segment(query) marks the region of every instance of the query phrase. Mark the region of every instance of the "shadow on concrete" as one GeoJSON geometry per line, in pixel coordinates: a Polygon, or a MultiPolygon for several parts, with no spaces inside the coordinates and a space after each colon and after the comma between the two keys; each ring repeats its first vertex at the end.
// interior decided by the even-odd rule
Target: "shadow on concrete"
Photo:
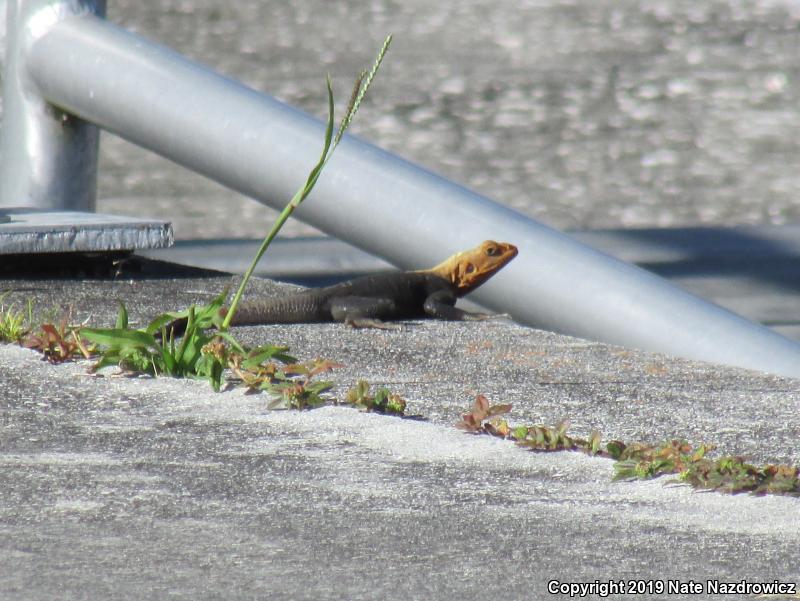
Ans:
{"type": "Polygon", "coordinates": [[[206,268],[176,264],[134,255],[127,251],[91,253],[10,254],[2,256],[0,263],[0,282],[5,279],[27,279],[31,280],[46,279],[84,279],[103,280],[126,279],[175,279],[205,277],[217,277],[228,274],[206,268]]]}
{"type": "Polygon", "coordinates": [[[575,238],[598,249],[667,278],[698,278],[716,276],[745,278],[792,291],[800,290],[800,227],[792,226],[773,227],[649,229],[596,231],[571,233],[575,238]]]}

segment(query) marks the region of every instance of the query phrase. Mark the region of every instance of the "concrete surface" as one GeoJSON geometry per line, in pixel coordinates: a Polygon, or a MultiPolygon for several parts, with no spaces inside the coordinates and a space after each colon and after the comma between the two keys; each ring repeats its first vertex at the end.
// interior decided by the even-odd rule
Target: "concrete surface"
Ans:
{"type": "MultiPolygon", "coordinates": [[[[386,385],[408,398],[413,421],[334,407],[304,412],[267,411],[267,397],[234,390],[215,394],[201,381],[87,376],[85,364],[49,365],[31,351],[0,345],[0,598],[5,600],[90,599],[548,599],[547,582],[667,581],[800,582],[800,499],[700,493],[665,481],[612,482],[612,462],[571,453],[534,454],[507,442],[465,434],[451,427],[478,392],[515,406],[510,421],[549,423],[568,418],[576,435],[598,429],[605,437],[654,442],[671,436],[716,443],[723,454],[744,454],[754,461],[800,463],[800,381],[624,350],[493,321],[484,323],[409,322],[399,331],[351,330],[336,324],[247,327],[237,331],[246,343],[284,342],[301,358],[328,357],[346,365],[332,374],[339,396],[359,378],[386,385]]],[[[157,311],[211,298],[229,278],[163,278],[146,263],[142,273],[115,280],[3,280],[1,289],[14,288],[13,299],[35,298],[41,309],[70,302],[75,308],[73,319],[111,324],[119,296],[140,323],[157,311]]],[[[250,293],[274,294],[284,287],[259,279],[250,293]]],[[[647,599],[724,598],[711,595],[643,595],[647,599]]],[[[751,595],[725,595],[725,599],[753,599],[751,595]]]]}
{"type": "MultiPolygon", "coordinates": [[[[401,420],[332,407],[310,412],[267,412],[265,398],[233,391],[213,395],[202,382],[88,377],[84,365],[49,366],[29,351],[0,345],[0,600],[115,599],[548,599],[547,581],[665,580],[800,581],[799,500],[699,493],[663,482],[612,483],[610,462],[571,454],[539,455],[454,430],[451,425],[479,392],[516,405],[511,420],[553,422],[569,417],[575,433],[651,441],[672,435],[718,444],[722,453],[744,453],[754,461],[797,462],[800,387],[796,381],[637,353],[493,322],[484,324],[413,324],[398,332],[356,332],[334,325],[247,328],[241,333],[249,342],[283,341],[302,357],[327,356],[346,363],[333,377],[340,392],[361,376],[408,396],[411,410],[427,421],[401,420]]],[[[795,2],[715,0],[701,3],[673,0],[433,3],[151,1],[109,0],[109,18],[316,115],[324,112],[323,76],[331,71],[339,98],[347,98],[351,77],[370,58],[388,30],[395,34],[394,46],[353,132],[558,228],[572,229],[787,223],[797,221],[798,83],[796,76],[800,13],[795,2]]],[[[179,238],[261,237],[275,213],[117,139],[103,136],[98,207],[103,211],[174,220],[179,238]]],[[[35,296],[39,307],[74,303],[76,315],[111,324],[117,296],[125,298],[135,319],[212,296],[227,280],[178,278],[168,268],[141,280],[0,280],[0,289],[15,287],[15,300],[35,296]]],[[[292,221],[289,235],[312,233],[307,227],[292,221]]],[[[724,282],[712,274],[712,292],[723,293],[724,282]]],[[[761,277],[757,260],[749,274],[761,277]]],[[[691,598],[685,594],[644,598],[691,598]]]]}

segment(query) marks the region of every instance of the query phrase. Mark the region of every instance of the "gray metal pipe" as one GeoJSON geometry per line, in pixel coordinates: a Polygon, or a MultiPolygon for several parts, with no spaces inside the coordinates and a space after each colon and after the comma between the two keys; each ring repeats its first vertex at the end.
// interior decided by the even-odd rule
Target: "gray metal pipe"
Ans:
{"type": "MultiPolygon", "coordinates": [[[[578,243],[568,237],[365,142],[348,135],[327,168],[311,198],[299,209],[299,217],[320,229],[406,268],[435,264],[447,254],[492,237],[511,241],[520,247],[520,256],[476,295],[480,302],[509,312],[520,322],[590,339],[791,376],[800,376],[800,345],[675,287],[659,278],[578,243]]],[[[59,107],[273,207],[280,208],[304,180],[322,145],[323,125],[311,117],[95,17],[85,16],[60,21],[31,46],[27,65],[40,93],[59,107]]]]}
{"type": "Polygon", "coordinates": [[[64,113],[41,97],[31,80],[27,65],[28,53],[37,40],[60,20],[90,13],[105,15],[105,0],[8,0],[6,16],[6,54],[3,72],[3,121],[0,142],[0,206],[48,209],[93,211],[95,206],[97,161],[99,133],[96,125],[64,113]]]}

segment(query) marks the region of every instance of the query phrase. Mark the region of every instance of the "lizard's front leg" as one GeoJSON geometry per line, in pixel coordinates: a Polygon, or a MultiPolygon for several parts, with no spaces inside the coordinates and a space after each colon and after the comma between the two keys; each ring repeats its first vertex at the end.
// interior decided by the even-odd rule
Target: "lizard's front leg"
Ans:
{"type": "Polygon", "coordinates": [[[457,299],[453,293],[447,290],[441,290],[429,295],[424,304],[424,309],[427,314],[437,319],[457,321],[480,321],[489,319],[509,317],[509,314],[496,314],[474,313],[465,311],[454,306],[457,299]]]}

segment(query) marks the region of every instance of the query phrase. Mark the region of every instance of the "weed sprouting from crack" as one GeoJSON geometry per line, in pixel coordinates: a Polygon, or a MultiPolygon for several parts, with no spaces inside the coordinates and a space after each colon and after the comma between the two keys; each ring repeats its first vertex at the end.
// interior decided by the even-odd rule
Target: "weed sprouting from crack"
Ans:
{"type": "Polygon", "coordinates": [[[614,460],[615,480],[650,479],[666,475],[677,475],[677,481],[698,489],[711,490],[733,494],[748,492],[756,495],[773,494],[800,496],[800,469],[786,465],[768,465],[760,467],[748,463],[741,457],[727,456],[712,460],[706,455],[716,447],[704,444],[694,447],[685,440],[670,440],[657,445],[638,443],[626,444],[615,439],[603,445],[599,431],[592,432],[588,439],[573,437],[567,434],[568,422],[564,421],[553,427],[538,425],[509,426],[506,420],[498,417],[509,412],[513,406],[507,404],[491,405],[484,395],[479,395],[470,409],[455,426],[470,433],[490,435],[515,441],[518,445],[536,451],[578,451],[589,455],[607,457],[614,460]]]}
{"type": "Polygon", "coordinates": [[[274,396],[268,407],[270,409],[309,409],[319,407],[327,403],[327,397],[322,395],[332,390],[333,383],[329,381],[318,381],[313,378],[343,365],[323,358],[304,363],[299,363],[292,357],[285,354],[286,347],[261,347],[244,357],[236,355],[231,359],[230,367],[250,392],[265,391],[274,396]]]}
{"type": "Polygon", "coordinates": [[[378,388],[374,394],[371,394],[369,384],[364,380],[359,380],[357,384],[352,388],[348,392],[344,403],[355,407],[367,412],[374,412],[392,415],[404,416],[407,403],[405,399],[383,387],[378,388]]]}
{"type": "MultiPolygon", "coordinates": [[[[160,314],[143,329],[130,328],[126,305],[120,301],[115,323],[113,328],[93,328],[69,325],[71,319],[67,314],[57,323],[43,323],[36,331],[28,332],[20,342],[23,346],[39,351],[51,363],[60,363],[77,358],[96,359],[89,371],[95,373],[107,367],[119,367],[123,374],[182,377],[207,379],[216,392],[221,389],[225,372],[230,372],[229,384],[241,383],[249,393],[264,392],[272,396],[268,409],[311,409],[330,403],[339,404],[328,394],[334,386],[331,381],[316,379],[321,375],[343,365],[327,359],[300,362],[288,352],[288,346],[266,345],[248,350],[228,332],[207,329],[217,318],[227,293],[227,289],[209,304],[199,307],[193,306],[183,312],[160,314]],[[181,316],[187,319],[186,331],[180,341],[169,335],[166,325],[181,316]]],[[[360,381],[348,394],[344,403],[368,411],[399,415],[404,415],[406,400],[382,387],[373,396],[366,381],[360,381]]]]}
{"type": "Polygon", "coordinates": [[[24,347],[36,350],[42,353],[45,359],[52,363],[60,363],[80,357],[90,359],[95,349],[82,337],[81,326],[69,326],[70,314],[65,314],[58,323],[43,323],[36,329],[28,331],[17,341],[24,347]]]}
{"type": "Polygon", "coordinates": [[[300,363],[288,353],[288,347],[267,345],[248,350],[228,332],[208,329],[218,317],[220,309],[227,295],[227,289],[209,304],[199,307],[193,306],[181,313],[166,313],[157,317],[143,329],[130,329],[128,322],[128,314],[125,306],[121,301],[114,329],[83,328],[80,334],[96,344],[100,358],[90,369],[95,372],[108,366],[119,366],[124,372],[207,379],[215,391],[221,390],[225,370],[230,370],[250,392],[264,390],[278,397],[268,407],[302,409],[319,406],[326,402],[320,395],[333,387],[331,382],[312,381],[314,377],[341,365],[331,361],[319,359],[308,363],[300,363]],[[179,343],[167,331],[166,324],[177,317],[187,319],[186,331],[179,343]]]}
{"type": "Polygon", "coordinates": [[[487,398],[483,395],[478,395],[470,411],[462,416],[462,420],[455,425],[455,427],[472,433],[484,433],[504,437],[508,434],[507,422],[496,417],[508,413],[513,406],[509,404],[491,406],[487,398]]]}
{"type": "Polygon", "coordinates": [[[16,309],[14,303],[7,307],[4,305],[5,298],[12,292],[9,290],[0,294],[0,342],[19,342],[29,333],[32,322],[32,300],[29,299],[27,305],[27,312],[23,309],[16,309]]]}

